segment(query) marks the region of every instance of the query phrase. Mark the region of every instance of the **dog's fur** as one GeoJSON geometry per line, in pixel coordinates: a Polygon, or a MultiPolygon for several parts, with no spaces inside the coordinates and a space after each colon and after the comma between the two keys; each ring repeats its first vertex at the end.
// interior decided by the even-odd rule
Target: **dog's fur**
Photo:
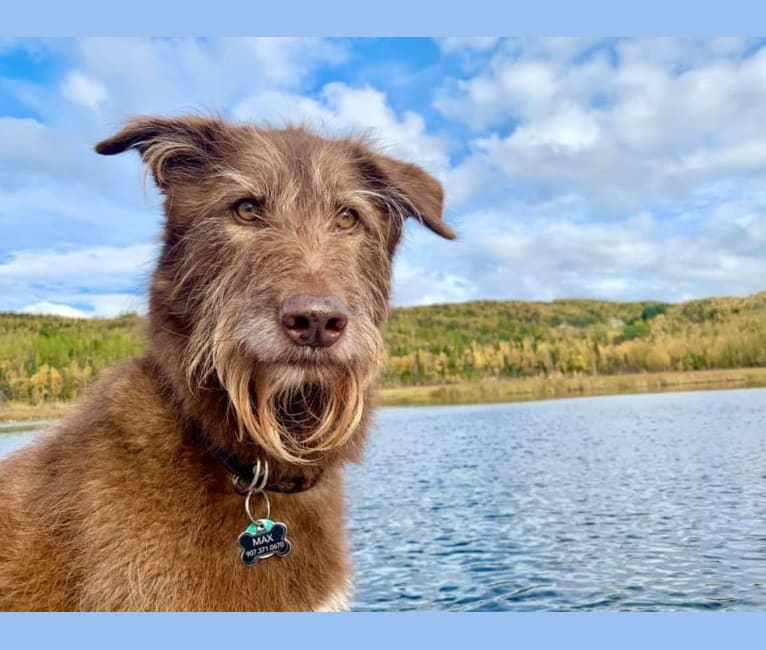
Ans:
{"type": "Polygon", "coordinates": [[[382,355],[381,327],[386,317],[392,259],[406,216],[413,216],[442,237],[455,237],[442,220],[442,186],[418,167],[378,154],[361,140],[321,138],[302,128],[268,129],[194,116],[173,119],[138,118],[95,148],[104,155],[137,149],[165,197],[166,222],[162,251],[150,287],[149,349],[144,357],[118,367],[95,384],[77,410],[49,433],[0,464],[0,610],[313,610],[346,608],[350,597],[349,549],[344,538],[342,464],[359,457],[369,419],[375,377],[382,355]],[[273,519],[286,522],[293,550],[289,556],[268,558],[249,568],[241,564],[236,539],[249,521],[226,470],[210,449],[224,449],[251,463],[268,458],[272,477],[301,475],[320,479],[306,492],[270,494],[273,519]],[[350,317],[342,339],[332,347],[316,349],[291,343],[280,328],[277,314],[282,299],[295,292],[330,294],[346,303],[350,317]],[[231,211],[241,199],[252,199],[260,209],[257,221],[242,223],[231,211]],[[334,226],[335,214],[345,206],[355,209],[361,222],[347,232],[334,226]]]}

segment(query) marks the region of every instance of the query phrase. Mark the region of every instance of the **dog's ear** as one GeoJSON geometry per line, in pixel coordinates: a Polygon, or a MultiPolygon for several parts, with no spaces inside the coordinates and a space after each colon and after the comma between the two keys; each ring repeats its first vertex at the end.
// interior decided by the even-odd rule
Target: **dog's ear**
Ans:
{"type": "Polygon", "coordinates": [[[186,116],[175,118],[140,117],[130,120],[121,131],[97,144],[94,149],[101,155],[114,155],[130,149],[137,149],[151,172],[159,188],[164,191],[173,182],[193,182],[215,161],[226,142],[229,131],[225,123],[219,119],[194,116],[186,116]]]}
{"type": "Polygon", "coordinates": [[[443,212],[444,195],[441,183],[417,165],[400,161],[380,154],[374,154],[375,167],[381,170],[389,190],[408,216],[412,216],[441,237],[451,240],[456,238],[456,233],[442,220],[443,212]]]}

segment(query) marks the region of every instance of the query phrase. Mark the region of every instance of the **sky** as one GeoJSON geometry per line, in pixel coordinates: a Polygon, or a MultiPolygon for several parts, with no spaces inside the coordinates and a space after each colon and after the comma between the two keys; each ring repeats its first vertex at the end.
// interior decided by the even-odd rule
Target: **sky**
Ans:
{"type": "Polygon", "coordinates": [[[583,298],[678,301],[717,295],[745,295],[766,289],[766,42],[749,39],[498,39],[494,38],[382,39],[251,38],[209,39],[86,38],[43,40],[0,40],[0,310],[99,317],[146,309],[146,292],[162,229],[161,197],[150,181],[145,185],[138,155],[99,157],[92,147],[133,115],[216,112],[233,119],[273,123],[302,121],[329,135],[368,134],[387,154],[420,164],[445,185],[446,219],[460,235],[456,242],[443,241],[410,219],[395,265],[393,304],[408,305],[475,300],[583,298]]]}

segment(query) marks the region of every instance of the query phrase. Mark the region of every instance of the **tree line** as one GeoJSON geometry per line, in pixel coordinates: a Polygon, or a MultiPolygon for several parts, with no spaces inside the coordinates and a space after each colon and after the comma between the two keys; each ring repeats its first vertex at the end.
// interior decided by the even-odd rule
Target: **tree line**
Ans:
{"type": "MultiPolygon", "coordinates": [[[[677,304],[654,302],[620,303],[590,300],[560,300],[549,302],[476,302],[393,309],[386,333],[387,359],[382,381],[385,386],[445,384],[474,379],[547,376],[608,375],[629,373],[766,367],[766,291],[746,298],[713,298],[677,304]]],[[[112,319],[73,319],[51,316],[0,314],[0,400],[37,404],[75,399],[105,367],[140,353],[144,347],[144,318],[131,314],[112,319]]]]}

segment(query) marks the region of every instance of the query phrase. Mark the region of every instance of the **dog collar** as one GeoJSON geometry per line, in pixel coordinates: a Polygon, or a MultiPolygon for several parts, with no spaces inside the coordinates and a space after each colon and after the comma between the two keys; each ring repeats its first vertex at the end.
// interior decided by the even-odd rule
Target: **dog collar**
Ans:
{"type": "MultiPolygon", "coordinates": [[[[268,481],[262,489],[268,491],[282,493],[296,493],[308,490],[318,482],[322,475],[322,470],[317,468],[312,475],[300,474],[283,476],[274,481],[268,481]]],[[[251,485],[256,477],[253,472],[253,466],[244,461],[235,454],[219,449],[212,452],[215,457],[221,462],[237,481],[245,485],[251,485]]]]}
{"type": "MultiPolygon", "coordinates": [[[[233,478],[235,486],[247,486],[254,483],[253,460],[246,461],[235,453],[215,446],[207,441],[200,427],[194,426],[190,427],[191,440],[207,454],[222,463],[233,478]]],[[[282,493],[296,493],[308,490],[318,483],[324,471],[316,466],[294,475],[279,472],[274,480],[269,480],[262,486],[260,490],[282,493]]]]}

